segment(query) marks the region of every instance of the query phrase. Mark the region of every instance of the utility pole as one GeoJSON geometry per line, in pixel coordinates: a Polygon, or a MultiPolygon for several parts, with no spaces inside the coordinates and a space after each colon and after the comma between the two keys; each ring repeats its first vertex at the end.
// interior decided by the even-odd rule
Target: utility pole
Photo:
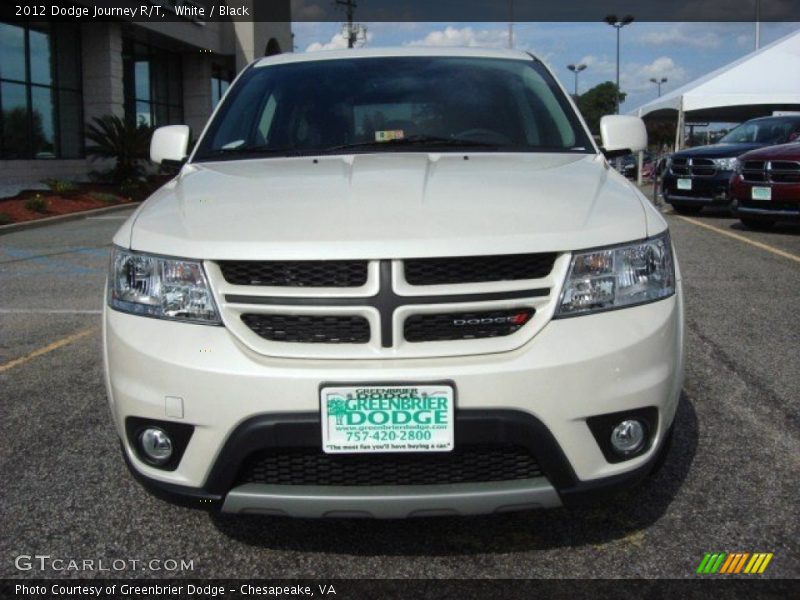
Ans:
{"type": "Polygon", "coordinates": [[[359,40],[366,41],[366,27],[359,24],[354,24],[354,14],[357,4],[354,0],[335,0],[335,4],[339,5],[344,7],[346,12],[346,23],[344,29],[344,34],[347,40],[348,48],[354,48],[356,44],[359,40]]]}

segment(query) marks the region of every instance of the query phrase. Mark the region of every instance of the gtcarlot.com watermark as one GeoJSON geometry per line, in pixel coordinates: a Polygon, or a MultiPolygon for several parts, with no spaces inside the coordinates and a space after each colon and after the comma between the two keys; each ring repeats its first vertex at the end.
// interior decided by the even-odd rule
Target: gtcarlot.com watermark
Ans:
{"type": "Polygon", "coordinates": [[[23,554],[15,557],[14,562],[15,568],[20,571],[51,572],[114,572],[137,571],[166,572],[181,572],[194,570],[194,559],[151,558],[145,559],[123,558],[108,559],[100,558],[68,558],[39,554],[23,554]]]}

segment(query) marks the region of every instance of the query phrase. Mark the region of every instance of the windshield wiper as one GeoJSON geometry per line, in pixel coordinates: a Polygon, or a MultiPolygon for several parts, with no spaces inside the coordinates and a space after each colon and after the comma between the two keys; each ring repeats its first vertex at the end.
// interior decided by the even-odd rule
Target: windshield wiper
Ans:
{"type": "Polygon", "coordinates": [[[256,145],[243,145],[232,147],[223,147],[207,151],[197,157],[200,161],[219,157],[249,155],[256,156],[297,156],[334,153],[339,151],[393,147],[440,147],[501,148],[501,145],[481,141],[421,135],[379,142],[375,141],[361,142],[338,145],[325,148],[306,148],[302,149],[290,148],[275,148],[266,144],[256,145]]]}
{"type": "Polygon", "coordinates": [[[334,152],[342,150],[393,147],[403,146],[418,147],[469,147],[500,148],[502,145],[494,143],[456,138],[421,135],[382,141],[371,141],[351,143],[333,146],[323,149],[322,152],[334,152]]]}
{"type": "Polygon", "coordinates": [[[293,156],[303,153],[303,151],[290,148],[277,148],[264,144],[259,145],[245,145],[227,148],[223,147],[207,151],[200,156],[200,158],[207,158],[211,156],[237,155],[239,154],[270,155],[293,156]]]}

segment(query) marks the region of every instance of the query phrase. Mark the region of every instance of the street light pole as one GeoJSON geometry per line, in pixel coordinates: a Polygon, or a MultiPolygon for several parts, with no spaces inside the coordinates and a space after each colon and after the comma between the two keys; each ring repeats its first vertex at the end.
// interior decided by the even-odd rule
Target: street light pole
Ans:
{"type": "Polygon", "coordinates": [[[624,26],[628,25],[634,21],[634,16],[628,15],[620,20],[616,15],[609,15],[603,20],[616,29],[616,89],[616,113],[619,114],[620,106],[620,31],[624,26]]]}
{"type": "Polygon", "coordinates": [[[513,0],[509,0],[509,11],[508,34],[508,45],[509,49],[514,49],[514,34],[513,29],[514,19],[513,4],[513,0]]]}
{"type": "Polygon", "coordinates": [[[758,50],[760,47],[760,0],[756,0],[755,30],[755,50],[758,50]]]}
{"type": "Polygon", "coordinates": [[[579,73],[587,68],[587,64],[570,64],[566,67],[574,73],[574,96],[577,100],[578,94],[578,77],[579,73]]]}
{"type": "Polygon", "coordinates": [[[661,95],[661,86],[662,84],[667,82],[669,80],[665,77],[663,77],[658,79],[656,78],[651,78],[650,81],[651,82],[657,85],[658,93],[658,97],[662,96],[661,95]]]}

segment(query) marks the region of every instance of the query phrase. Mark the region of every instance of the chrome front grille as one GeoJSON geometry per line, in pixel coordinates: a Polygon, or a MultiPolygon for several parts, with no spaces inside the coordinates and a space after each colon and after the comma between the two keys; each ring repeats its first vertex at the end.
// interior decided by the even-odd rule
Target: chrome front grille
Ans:
{"type": "Polygon", "coordinates": [[[717,169],[713,159],[693,157],[691,158],[672,158],[670,170],[674,176],[681,177],[710,177],[716,175],[717,169]]]}
{"type": "Polygon", "coordinates": [[[554,307],[558,290],[566,274],[570,254],[547,253],[424,259],[363,261],[365,277],[354,275],[353,261],[329,261],[333,274],[325,272],[318,261],[244,261],[231,268],[232,261],[205,262],[206,269],[220,305],[224,323],[239,339],[256,352],[276,356],[311,358],[406,358],[487,353],[509,350],[524,344],[544,326],[554,307]],[[344,281],[354,283],[350,286],[338,285],[344,281]]]}
{"type": "Polygon", "coordinates": [[[756,184],[780,184],[784,183],[795,184],[800,183],[800,162],[780,160],[773,161],[759,160],[745,161],[742,167],[742,176],[745,182],[756,184]]]}

